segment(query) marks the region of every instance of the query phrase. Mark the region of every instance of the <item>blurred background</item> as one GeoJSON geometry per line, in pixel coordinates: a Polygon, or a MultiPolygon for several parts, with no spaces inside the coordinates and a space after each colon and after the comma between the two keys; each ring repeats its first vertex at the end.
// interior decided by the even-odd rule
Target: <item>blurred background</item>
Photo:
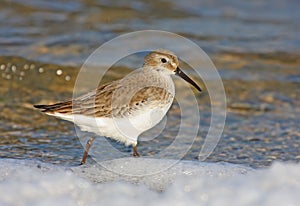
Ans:
{"type": "MultiPolygon", "coordinates": [[[[276,160],[300,162],[300,129],[299,125],[300,109],[300,2],[296,0],[244,1],[229,0],[225,2],[220,0],[205,1],[192,0],[184,1],[164,0],[142,1],[131,0],[117,1],[67,0],[61,1],[25,0],[3,0],[0,9],[0,158],[36,159],[57,164],[71,165],[80,162],[83,149],[77,138],[72,124],[43,115],[33,109],[31,104],[42,103],[52,103],[58,100],[66,100],[72,97],[73,86],[80,67],[88,56],[103,43],[119,35],[139,30],[152,29],[174,32],[195,42],[210,56],[220,73],[226,90],[228,115],[224,132],[222,138],[214,152],[207,160],[211,162],[223,161],[249,165],[255,167],[266,167],[276,160]]],[[[210,117],[210,104],[208,94],[204,93],[198,97],[201,116],[201,128],[194,144],[184,159],[195,159],[199,152],[209,125],[210,117]]],[[[158,137],[150,141],[141,141],[140,146],[141,155],[147,156],[159,151],[172,142],[172,138],[178,130],[167,129],[158,137]]],[[[167,126],[178,125],[180,111],[175,104],[170,111],[167,126]]],[[[106,81],[124,76],[131,69],[119,64],[117,72],[108,75],[106,81]]],[[[127,61],[138,68],[143,64],[133,58],[127,61]]],[[[115,146],[131,155],[130,150],[111,141],[115,146]]]]}

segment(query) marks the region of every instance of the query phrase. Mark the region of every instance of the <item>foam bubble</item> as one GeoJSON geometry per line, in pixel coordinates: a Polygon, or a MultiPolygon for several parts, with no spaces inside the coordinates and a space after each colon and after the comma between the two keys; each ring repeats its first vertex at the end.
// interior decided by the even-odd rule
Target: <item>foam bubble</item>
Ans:
{"type": "MultiPolygon", "coordinates": [[[[224,163],[207,163],[192,161],[183,161],[168,170],[156,175],[143,177],[123,176],[110,172],[98,165],[88,165],[77,167],[69,167],[57,166],[36,161],[5,159],[0,159],[0,192],[1,196],[0,205],[51,205],[59,203],[61,205],[86,205],[103,204],[115,205],[127,202],[133,205],[222,205],[298,205],[300,197],[296,191],[300,191],[300,164],[275,163],[271,168],[256,170],[243,166],[224,163]]],[[[126,164],[136,165],[142,168],[143,160],[128,158],[126,164]]],[[[152,164],[168,164],[168,160],[153,160],[152,164]]],[[[119,167],[126,163],[119,161],[112,162],[119,167]]]]}

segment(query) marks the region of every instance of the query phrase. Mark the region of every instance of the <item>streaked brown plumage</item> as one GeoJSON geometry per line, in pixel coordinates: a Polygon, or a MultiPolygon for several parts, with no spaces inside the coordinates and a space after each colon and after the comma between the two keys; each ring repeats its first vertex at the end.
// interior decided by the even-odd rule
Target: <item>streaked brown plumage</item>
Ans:
{"type": "Polygon", "coordinates": [[[50,105],[33,105],[37,108],[42,110],[40,111],[50,114],[59,113],[71,115],[74,114],[80,114],[93,117],[105,117],[103,118],[120,117],[133,113],[138,107],[147,106],[155,106],[168,103],[173,99],[173,95],[165,89],[163,88],[151,86],[143,88],[135,93],[127,104],[112,104],[113,96],[114,92],[121,93],[127,93],[128,88],[118,80],[101,86],[85,95],[79,97],[75,99],[50,105]]]}
{"type": "MultiPolygon", "coordinates": [[[[94,132],[99,135],[108,137],[123,142],[127,145],[131,144],[134,148],[134,156],[139,156],[136,148],[138,136],[143,132],[155,126],[163,117],[169,109],[173,101],[175,93],[175,88],[170,74],[176,74],[190,83],[200,91],[200,87],[178,68],[179,63],[175,54],[169,51],[160,49],[152,52],[145,56],[143,67],[134,71],[122,79],[111,82],[100,86],[96,89],[84,95],[71,100],[50,105],[33,105],[46,114],[55,116],[75,123],[84,131],[94,132]],[[74,121],[74,117],[77,117],[77,121],[74,121]],[[118,126],[122,127],[121,131],[118,126]]],[[[93,137],[87,143],[85,152],[81,164],[85,163],[89,148],[92,147],[93,137]]]]}

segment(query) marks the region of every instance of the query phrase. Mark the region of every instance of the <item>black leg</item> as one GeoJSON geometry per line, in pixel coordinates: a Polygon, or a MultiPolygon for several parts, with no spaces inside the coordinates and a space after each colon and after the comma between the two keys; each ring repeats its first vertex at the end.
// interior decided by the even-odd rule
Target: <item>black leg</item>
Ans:
{"type": "Polygon", "coordinates": [[[133,156],[136,157],[140,157],[140,156],[137,151],[137,145],[134,145],[133,148],[133,156]]]}
{"type": "Polygon", "coordinates": [[[93,142],[95,138],[96,137],[92,137],[87,141],[85,150],[81,161],[81,165],[85,164],[86,160],[89,150],[92,146],[93,142]]]}

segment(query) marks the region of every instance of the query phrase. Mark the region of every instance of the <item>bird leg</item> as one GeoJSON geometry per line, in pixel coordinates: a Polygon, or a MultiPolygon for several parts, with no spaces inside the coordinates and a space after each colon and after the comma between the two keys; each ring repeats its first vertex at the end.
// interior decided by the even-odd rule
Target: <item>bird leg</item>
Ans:
{"type": "Polygon", "coordinates": [[[86,160],[89,150],[92,146],[93,142],[95,138],[96,137],[92,137],[87,141],[85,150],[80,164],[82,165],[85,164],[86,160]]]}
{"type": "Polygon", "coordinates": [[[134,145],[133,148],[133,156],[136,157],[140,157],[140,156],[137,151],[137,145],[134,145]]]}

